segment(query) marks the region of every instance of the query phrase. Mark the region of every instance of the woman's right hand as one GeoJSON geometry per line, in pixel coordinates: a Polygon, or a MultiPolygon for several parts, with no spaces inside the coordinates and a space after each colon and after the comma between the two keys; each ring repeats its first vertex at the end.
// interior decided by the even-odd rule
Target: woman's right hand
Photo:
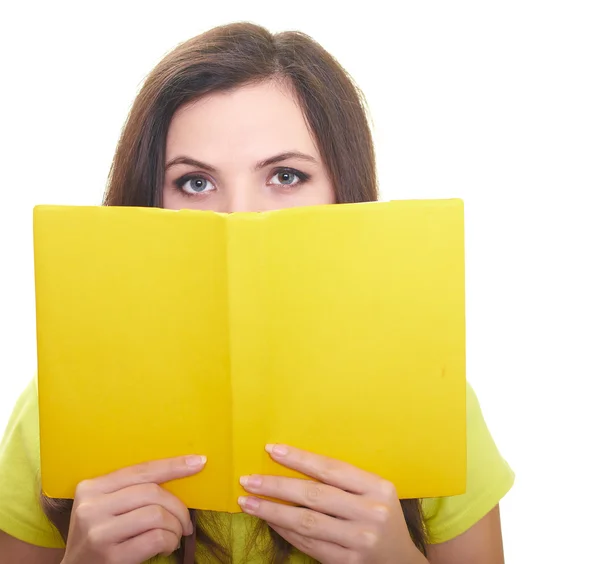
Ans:
{"type": "Polygon", "coordinates": [[[205,457],[191,456],[154,461],[126,468],[98,478],[80,483],[76,491],[63,564],[140,564],[157,555],[170,555],[178,548],[182,536],[191,535],[193,529],[188,510],[180,500],[159,485],[168,481],[193,475],[201,471],[206,463],[205,457]]]}

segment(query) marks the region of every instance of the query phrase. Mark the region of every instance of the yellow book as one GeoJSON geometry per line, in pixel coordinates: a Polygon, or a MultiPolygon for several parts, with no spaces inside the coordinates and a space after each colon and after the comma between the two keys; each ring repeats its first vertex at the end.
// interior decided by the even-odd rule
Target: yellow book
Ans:
{"type": "Polygon", "coordinates": [[[295,475],[272,461],[264,450],[265,443],[284,443],[352,463],[394,482],[401,498],[455,495],[466,491],[466,418],[463,204],[461,200],[425,200],[319,206],[262,213],[220,214],[210,212],[148,208],[39,206],[34,209],[34,234],[42,488],[49,497],[73,498],[77,482],[148,460],[193,453],[208,455],[207,467],[200,475],[164,484],[189,507],[237,513],[240,475],[258,473],[295,475]]]}

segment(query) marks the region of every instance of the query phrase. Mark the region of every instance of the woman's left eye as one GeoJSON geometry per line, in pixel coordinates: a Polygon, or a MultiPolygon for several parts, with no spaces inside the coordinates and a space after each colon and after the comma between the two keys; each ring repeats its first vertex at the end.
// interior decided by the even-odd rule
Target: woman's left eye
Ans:
{"type": "Polygon", "coordinates": [[[288,187],[291,186],[295,186],[302,183],[308,179],[308,176],[298,171],[291,169],[283,169],[276,172],[271,178],[270,184],[284,186],[288,187]]]}

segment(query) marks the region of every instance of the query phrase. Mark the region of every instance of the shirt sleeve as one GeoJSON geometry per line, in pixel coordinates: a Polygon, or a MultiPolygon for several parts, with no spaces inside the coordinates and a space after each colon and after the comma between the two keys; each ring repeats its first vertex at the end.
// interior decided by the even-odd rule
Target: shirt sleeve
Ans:
{"type": "Polygon", "coordinates": [[[442,543],[454,538],[468,530],[494,508],[513,486],[515,475],[500,453],[487,427],[476,395],[471,386],[467,384],[467,472],[466,493],[456,496],[423,500],[423,508],[425,523],[431,544],[442,543]]]}
{"type": "Polygon", "coordinates": [[[40,474],[40,452],[37,380],[33,379],[20,396],[11,415],[0,445],[0,529],[9,535],[28,543],[47,548],[64,548],[64,543],[59,533],[43,512],[40,502],[41,487],[40,474]]]}

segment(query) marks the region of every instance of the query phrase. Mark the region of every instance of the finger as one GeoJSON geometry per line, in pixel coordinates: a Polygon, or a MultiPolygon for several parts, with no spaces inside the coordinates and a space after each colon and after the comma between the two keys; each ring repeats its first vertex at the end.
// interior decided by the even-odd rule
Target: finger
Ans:
{"type": "Polygon", "coordinates": [[[369,520],[374,510],[373,503],[365,497],[355,495],[334,487],[314,481],[275,476],[252,475],[242,477],[239,482],[248,492],[259,495],[293,503],[329,515],[345,519],[361,521],[369,520]]]}
{"type": "Polygon", "coordinates": [[[161,506],[157,505],[152,505],[137,509],[131,512],[110,519],[95,527],[93,536],[97,539],[101,539],[104,544],[114,544],[121,543],[129,539],[155,529],[163,529],[172,533],[179,539],[183,536],[183,530],[181,524],[177,518],[171,514],[161,506]]]}
{"type": "Polygon", "coordinates": [[[175,535],[170,531],[162,529],[153,529],[117,545],[114,548],[116,555],[112,561],[122,564],[138,564],[159,555],[168,556],[174,552],[178,547],[181,539],[175,535]]]}
{"type": "Polygon", "coordinates": [[[306,508],[293,507],[270,501],[251,497],[241,497],[238,502],[245,513],[255,516],[267,522],[310,538],[331,542],[347,548],[354,545],[352,538],[355,534],[356,527],[352,522],[337,519],[306,508]]]}
{"type": "Polygon", "coordinates": [[[193,527],[188,509],[177,497],[166,490],[158,484],[149,483],[147,484],[140,484],[126,488],[100,498],[105,511],[107,513],[114,516],[125,514],[140,508],[153,505],[160,506],[177,518],[180,523],[184,535],[188,535],[192,533],[193,527]]]}
{"type": "Polygon", "coordinates": [[[364,494],[379,490],[382,479],[375,475],[355,467],[347,463],[285,445],[266,445],[266,449],[275,461],[287,467],[298,471],[319,481],[349,492],[360,494],[364,494]]]}
{"type": "Polygon", "coordinates": [[[83,482],[78,487],[79,491],[92,491],[102,493],[110,493],[139,484],[148,483],[154,483],[161,484],[176,479],[194,475],[204,468],[207,458],[203,456],[187,456],[147,462],[119,470],[104,476],[83,482]]]}
{"type": "Polygon", "coordinates": [[[335,544],[303,536],[295,532],[279,527],[269,522],[269,526],[282,537],[300,551],[320,562],[325,562],[345,564],[350,561],[351,551],[345,548],[335,544]]]}

